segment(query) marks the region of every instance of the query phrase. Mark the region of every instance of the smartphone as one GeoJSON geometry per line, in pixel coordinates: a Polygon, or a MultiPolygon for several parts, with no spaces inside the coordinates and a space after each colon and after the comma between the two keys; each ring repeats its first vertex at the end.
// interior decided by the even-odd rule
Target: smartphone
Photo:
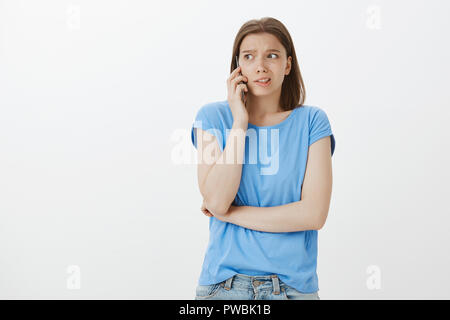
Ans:
{"type": "MultiPolygon", "coordinates": [[[[245,93],[243,90],[241,93],[241,98],[242,102],[246,103],[245,102],[245,100],[244,97],[245,93]]],[[[239,66],[238,56],[235,56],[236,63],[236,67],[240,67],[239,66]]],[[[240,82],[239,83],[239,84],[246,83],[242,81],[240,82]]],[[[241,71],[240,73],[239,71],[239,75],[242,75],[241,71]]]]}

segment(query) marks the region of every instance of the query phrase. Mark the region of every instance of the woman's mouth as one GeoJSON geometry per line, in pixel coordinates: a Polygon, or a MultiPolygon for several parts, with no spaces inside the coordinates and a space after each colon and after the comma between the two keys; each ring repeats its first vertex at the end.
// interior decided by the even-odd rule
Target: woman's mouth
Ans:
{"type": "Polygon", "coordinates": [[[271,80],[272,79],[268,78],[268,81],[254,81],[256,85],[257,84],[259,86],[263,87],[267,87],[271,84],[271,80]]]}

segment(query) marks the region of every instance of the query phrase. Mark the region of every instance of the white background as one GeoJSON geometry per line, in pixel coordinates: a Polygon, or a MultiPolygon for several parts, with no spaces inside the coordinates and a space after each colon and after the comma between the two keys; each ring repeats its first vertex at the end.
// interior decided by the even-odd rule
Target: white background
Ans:
{"type": "Polygon", "coordinates": [[[318,106],[327,112],[337,144],[333,159],[333,191],[328,220],[319,234],[318,274],[320,299],[450,299],[449,170],[450,66],[449,1],[158,1],[0,1],[0,8],[0,299],[193,299],[208,240],[208,219],[200,212],[201,198],[197,183],[195,150],[190,142],[190,130],[197,110],[206,103],[225,100],[234,38],[241,25],[250,19],[271,16],[285,23],[294,41],[307,94],[306,104],[318,106]],[[181,145],[185,158],[174,155],[181,145]],[[375,276],[381,287],[371,286],[375,276]]]}

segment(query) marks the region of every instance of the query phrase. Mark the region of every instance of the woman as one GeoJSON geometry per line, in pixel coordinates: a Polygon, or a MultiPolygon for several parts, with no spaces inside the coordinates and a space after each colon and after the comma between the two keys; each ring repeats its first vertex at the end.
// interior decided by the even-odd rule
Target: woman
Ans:
{"type": "Polygon", "coordinates": [[[318,280],[316,272],[317,256],[317,233],[324,225],[329,209],[332,185],[331,157],[334,151],[335,142],[326,113],[318,107],[304,105],[305,91],[292,40],[285,26],[278,20],[267,17],[262,19],[248,21],[239,30],[234,43],[230,77],[227,81],[229,99],[204,105],[198,112],[191,133],[192,142],[198,151],[198,178],[199,188],[204,200],[201,209],[209,218],[210,238],[196,292],[196,299],[253,299],[257,300],[274,299],[318,299],[318,280]],[[240,63],[237,67],[235,55],[240,63]]]}

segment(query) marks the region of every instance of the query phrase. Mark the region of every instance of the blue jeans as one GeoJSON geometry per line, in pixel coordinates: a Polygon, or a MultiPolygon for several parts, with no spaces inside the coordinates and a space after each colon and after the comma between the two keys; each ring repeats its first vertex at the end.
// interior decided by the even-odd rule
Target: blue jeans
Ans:
{"type": "Polygon", "coordinates": [[[241,274],[235,274],[235,275],[219,283],[208,285],[197,285],[195,300],[320,300],[318,292],[310,293],[303,293],[281,281],[277,275],[256,276],[252,276],[241,274]]]}

